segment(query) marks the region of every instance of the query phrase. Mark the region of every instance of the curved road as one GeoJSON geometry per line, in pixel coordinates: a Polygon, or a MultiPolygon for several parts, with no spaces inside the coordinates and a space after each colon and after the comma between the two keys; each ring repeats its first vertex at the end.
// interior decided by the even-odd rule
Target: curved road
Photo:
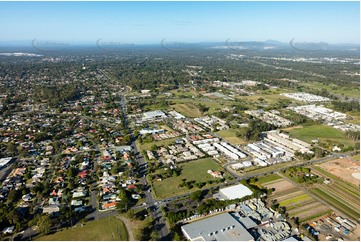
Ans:
{"type": "Polygon", "coordinates": [[[128,232],[128,240],[131,241],[135,241],[135,237],[134,236],[130,225],[128,220],[125,218],[118,215],[114,216],[119,219],[124,223],[126,228],[128,232]]]}

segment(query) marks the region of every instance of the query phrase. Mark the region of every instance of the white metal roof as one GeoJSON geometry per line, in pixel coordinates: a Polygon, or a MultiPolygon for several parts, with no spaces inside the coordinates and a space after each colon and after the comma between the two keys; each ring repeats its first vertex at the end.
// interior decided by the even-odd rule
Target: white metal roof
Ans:
{"type": "Polygon", "coordinates": [[[230,200],[233,199],[242,198],[249,195],[252,195],[253,192],[247,187],[241,184],[237,185],[221,189],[220,188],[220,193],[228,199],[230,200]]]}

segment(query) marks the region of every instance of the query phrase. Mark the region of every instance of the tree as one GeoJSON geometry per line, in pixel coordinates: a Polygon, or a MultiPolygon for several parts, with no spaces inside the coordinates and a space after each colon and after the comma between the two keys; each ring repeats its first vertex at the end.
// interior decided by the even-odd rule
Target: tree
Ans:
{"type": "Polygon", "coordinates": [[[190,194],[190,199],[192,199],[192,200],[197,202],[201,201],[202,197],[202,191],[198,190],[199,191],[196,191],[190,194]]]}
{"type": "Polygon", "coordinates": [[[8,142],[7,148],[8,149],[6,149],[9,155],[11,156],[15,156],[17,153],[17,148],[11,141],[9,144],[8,142]]]}
{"type": "Polygon", "coordinates": [[[21,192],[20,190],[16,190],[14,189],[10,191],[8,195],[7,200],[8,204],[12,204],[17,202],[20,198],[21,196],[21,192]]]}
{"type": "Polygon", "coordinates": [[[129,135],[125,135],[122,140],[123,143],[125,144],[129,144],[131,140],[131,137],[129,135]]]}
{"type": "Polygon", "coordinates": [[[133,209],[129,209],[131,210],[128,210],[127,215],[130,219],[134,219],[136,217],[133,209]]]}
{"type": "Polygon", "coordinates": [[[48,234],[50,231],[52,225],[51,221],[52,222],[49,215],[44,215],[38,220],[37,224],[39,231],[42,234],[48,234]]]}
{"type": "Polygon", "coordinates": [[[159,240],[159,232],[155,230],[153,230],[150,235],[150,239],[151,241],[155,241],[159,240]]]}

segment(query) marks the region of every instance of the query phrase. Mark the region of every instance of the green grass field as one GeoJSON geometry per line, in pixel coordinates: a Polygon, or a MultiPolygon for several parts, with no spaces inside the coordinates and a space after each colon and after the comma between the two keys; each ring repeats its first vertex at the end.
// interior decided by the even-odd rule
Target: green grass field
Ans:
{"type": "Polygon", "coordinates": [[[41,237],[36,240],[47,241],[120,241],[128,241],[128,233],[124,224],[121,220],[114,217],[110,217],[108,218],[103,218],[96,221],[92,221],[88,222],[82,227],[80,225],[73,229],[72,228],[66,229],[60,232],[54,234],[41,237]]]}
{"type": "Polygon", "coordinates": [[[197,117],[201,117],[202,115],[202,114],[197,107],[192,104],[186,103],[179,103],[171,106],[178,112],[182,114],[187,117],[193,118],[197,117]]]}
{"type": "Polygon", "coordinates": [[[360,161],[360,154],[359,154],[352,156],[351,159],[355,161],[360,161]]]}
{"type": "Polygon", "coordinates": [[[234,145],[238,145],[245,144],[245,141],[235,135],[236,131],[237,130],[231,129],[227,130],[222,130],[215,133],[220,136],[229,142],[234,145]]]}
{"type": "Polygon", "coordinates": [[[292,137],[305,141],[309,143],[314,139],[318,139],[322,142],[328,142],[325,140],[329,140],[336,143],[341,143],[347,146],[351,145],[351,146],[355,145],[355,142],[350,139],[346,138],[343,132],[334,128],[324,125],[313,125],[311,126],[306,126],[302,128],[298,128],[289,130],[288,131],[292,137]]]}
{"type": "Polygon", "coordinates": [[[185,187],[177,187],[182,183],[182,179],[186,179],[188,181],[204,182],[212,180],[217,180],[217,178],[213,178],[210,174],[207,173],[207,170],[212,170],[216,171],[220,170],[223,171],[223,168],[210,158],[203,159],[192,161],[179,165],[182,169],[181,175],[176,177],[172,177],[165,179],[161,181],[153,181],[153,189],[157,197],[162,198],[173,196],[193,191],[197,190],[197,188],[192,188],[192,190],[189,190],[185,187]]]}
{"type": "Polygon", "coordinates": [[[270,175],[266,175],[268,176],[258,178],[257,183],[262,184],[260,185],[267,183],[268,183],[279,180],[280,179],[282,178],[278,175],[276,174],[272,174],[270,175]]]}
{"type": "Polygon", "coordinates": [[[345,122],[346,123],[348,123],[360,125],[360,112],[352,111],[354,112],[344,112],[350,117],[352,117],[352,120],[347,119],[345,122]]]}
{"type": "Polygon", "coordinates": [[[347,96],[350,97],[356,97],[356,98],[360,97],[360,90],[355,88],[345,87],[337,86],[332,84],[330,85],[326,85],[322,83],[316,82],[309,82],[305,83],[306,82],[302,83],[304,86],[313,88],[321,90],[321,89],[325,89],[329,92],[334,94],[347,96]]]}
{"type": "Polygon", "coordinates": [[[192,98],[192,96],[195,96],[200,95],[195,91],[191,91],[181,90],[183,91],[177,90],[173,90],[169,92],[172,93],[175,97],[179,98],[181,96],[186,96],[188,98],[192,98]]]}
{"type": "Polygon", "coordinates": [[[172,138],[160,141],[156,141],[147,143],[140,144],[137,140],[136,143],[137,148],[141,151],[146,150],[150,150],[151,148],[154,144],[158,146],[166,146],[171,144],[175,142],[175,140],[179,138],[180,137],[174,137],[176,138],[172,138]]]}
{"type": "Polygon", "coordinates": [[[191,99],[172,99],[170,100],[174,103],[176,103],[170,107],[172,107],[177,111],[188,117],[199,117],[203,115],[207,115],[219,111],[223,108],[228,107],[228,108],[233,107],[231,106],[238,103],[236,101],[226,100],[213,100],[201,98],[197,98],[193,99],[189,98],[191,99]],[[199,110],[197,106],[195,106],[199,104],[203,105],[209,108],[210,109],[206,112],[202,114],[199,110]]]}

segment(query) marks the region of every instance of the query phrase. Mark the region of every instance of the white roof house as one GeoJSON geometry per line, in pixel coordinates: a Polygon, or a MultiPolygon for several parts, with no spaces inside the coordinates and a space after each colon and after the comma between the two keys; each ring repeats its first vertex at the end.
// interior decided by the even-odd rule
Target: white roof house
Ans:
{"type": "Polygon", "coordinates": [[[240,184],[238,185],[237,185],[221,189],[220,190],[220,194],[225,200],[229,200],[242,198],[246,196],[252,195],[253,193],[249,188],[241,184],[240,184]]]}

